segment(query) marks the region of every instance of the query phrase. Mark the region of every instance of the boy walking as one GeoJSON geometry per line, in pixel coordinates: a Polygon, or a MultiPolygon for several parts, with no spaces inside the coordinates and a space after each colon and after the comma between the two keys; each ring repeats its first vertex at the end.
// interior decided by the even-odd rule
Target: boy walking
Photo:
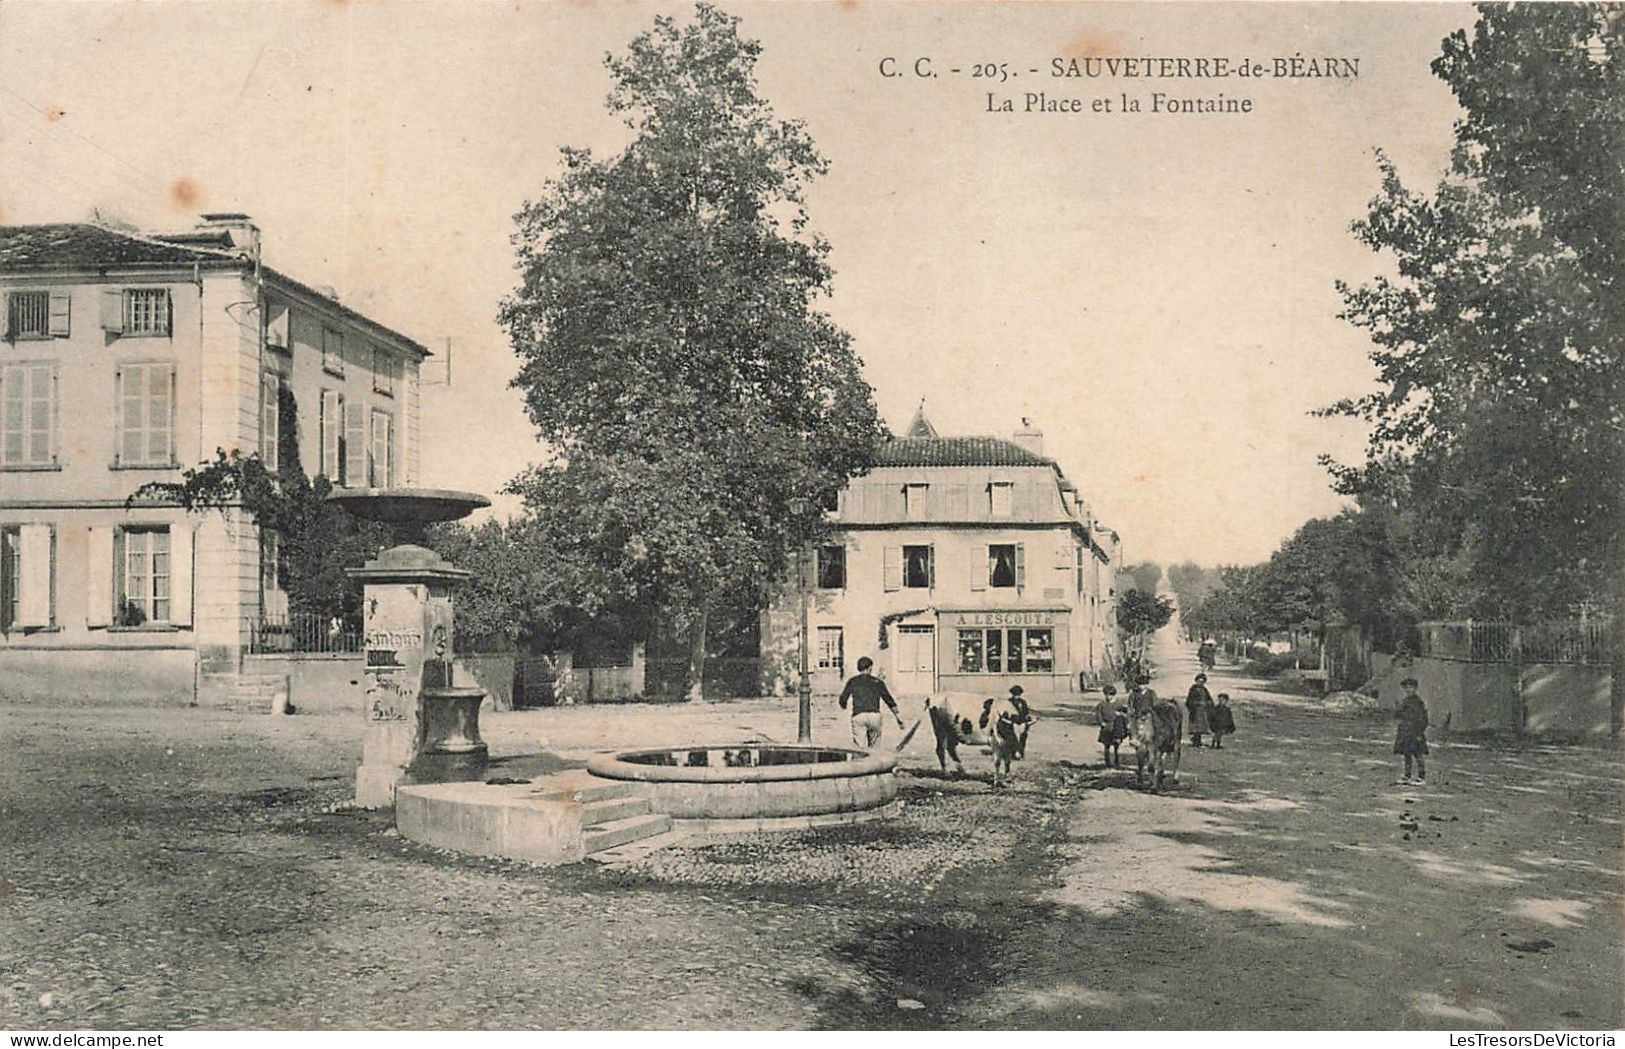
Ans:
{"type": "Polygon", "coordinates": [[[837,701],[844,711],[851,700],[851,728],[854,745],[865,750],[872,750],[880,742],[882,726],[879,710],[882,700],[890,710],[900,729],[903,724],[895,702],[884,682],[871,674],[873,661],[867,656],[859,658],[857,665],[858,674],[848,679],[837,701]]]}
{"type": "Polygon", "coordinates": [[[1408,677],[1401,682],[1406,694],[1394,711],[1398,722],[1393,753],[1404,755],[1404,775],[1401,782],[1407,784],[1425,782],[1425,756],[1429,751],[1426,736],[1429,718],[1427,709],[1417,690],[1418,682],[1414,677],[1408,677]],[[1411,775],[1414,761],[1415,776],[1411,775]]]}

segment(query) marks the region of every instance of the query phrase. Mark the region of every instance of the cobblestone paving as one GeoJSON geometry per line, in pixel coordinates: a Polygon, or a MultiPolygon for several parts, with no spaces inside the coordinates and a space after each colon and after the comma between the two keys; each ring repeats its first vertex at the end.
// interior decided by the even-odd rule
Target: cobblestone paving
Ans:
{"type": "MultiPolygon", "coordinates": [[[[897,820],[837,829],[695,841],[611,870],[588,864],[553,870],[445,855],[400,839],[383,816],[334,808],[349,795],[359,727],[346,717],[256,717],[192,710],[0,708],[9,760],[0,765],[0,1028],[810,1028],[1334,1026],[1616,1026],[1620,1023],[1620,771],[1616,754],[1602,750],[1435,748],[1436,793],[1409,806],[1392,788],[1386,724],[1257,692],[1240,694],[1234,747],[1186,757],[1196,784],[1159,796],[1133,789],[1129,773],[1095,768],[1098,753],[1078,702],[1046,708],[1013,787],[995,793],[985,781],[986,757],[966,755],[973,779],[941,778],[925,727],[904,752],[903,813],[897,820]],[[1401,808],[1422,822],[1416,838],[1401,838],[1401,808]]],[[[542,749],[564,766],[605,745],[794,736],[793,706],[769,700],[696,707],[579,709],[498,715],[485,722],[498,759],[542,749]]],[[[844,724],[822,702],[815,738],[841,741],[844,724]]]]}

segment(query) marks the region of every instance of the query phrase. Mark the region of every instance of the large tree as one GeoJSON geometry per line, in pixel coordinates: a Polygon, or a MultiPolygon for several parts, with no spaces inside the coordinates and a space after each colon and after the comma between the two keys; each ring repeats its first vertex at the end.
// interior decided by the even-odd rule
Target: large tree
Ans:
{"type": "Polygon", "coordinates": [[[1614,669],[1615,730],[1625,695],[1625,379],[1621,364],[1625,298],[1625,8],[1602,5],[1482,5],[1476,26],[1448,37],[1433,67],[1462,105],[1450,170],[1432,194],[1407,189],[1393,164],[1381,157],[1382,189],[1353,232],[1370,247],[1391,257],[1395,273],[1343,291],[1346,318],[1369,333],[1381,388],[1370,395],[1333,408],[1371,424],[1369,456],[1363,468],[1333,467],[1344,490],[1424,514],[1434,537],[1431,555],[1464,567],[1466,613],[1529,617],[1566,615],[1575,605],[1612,605],[1616,638],[1614,669]]]}
{"type": "Polygon", "coordinates": [[[500,312],[522,366],[513,384],[523,391],[528,414],[554,455],[514,481],[542,529],[571,563],[584,610],[635,616],[667,611],[686,621],[691,642],[690,695],[701,696],[707,613],[717,602],[762,595],[783,575],[788,551],[816,536],[823,513],[848,478],[869,468],[883,431],[848,337],[819,309],[831,282],[827,243],[808,232],[802,188],[827,167],[800,123],[778,119],[757,92],[754,71],[761,47],[738,34],[738,18],[702,4],[686,25],[662,16],[621,55],[605,58],[614,86],[607,105],[633,132],[629,146],[606,160],[579,149],[563,150],[563,171],[516,218],[521,284],[500,312]]]}

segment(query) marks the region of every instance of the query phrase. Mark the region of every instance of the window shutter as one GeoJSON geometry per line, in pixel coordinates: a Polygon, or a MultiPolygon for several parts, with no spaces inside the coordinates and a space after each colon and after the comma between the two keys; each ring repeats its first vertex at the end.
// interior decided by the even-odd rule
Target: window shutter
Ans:
{"type": "Polygon", "coordinates": [[[11,329],[9,312],[11,297],[11,293],[0,293],[0,334],[7,339],[11,339],[15,336],[11,329]]]}
{"type": "Polygon", "coordinates": [[[935,553],[934,544],[927,546],[928,554],[927,566],[928,570],[927,577],[929,587],[935,588],[936,584],[935,575],[935,553]]]}
{"type": "Polygon", "coordinates": [[[188,625],[192,624],[193,534],[190,521],[183,521],[170,527],[169,587],[170,601],[169,623],[176,625],[188,625]]]}
{"type": "Polygon", "coordinates": [[[173,296],[166,290],[164,293],[164,306],[165,310],[164,329],[163,334],[168,335],[173,335],[173,296]]]}
{"type": "Polygon", "coordinates": [[[1025,587],[1025,556],[1023,543],[1017,543],[1015,547],[1015,562],[1016,588],[1019,590],[1025,587]]]}
{"type": "Polygon", "coordinates": [[[262,375],[262,408],[260,449],[262,461],[267,468],[274,471],[278,466],[280,406],[280,378],[275,372],[267,372],[262,375]]]}
{"type": "Polygon", "coordinates": [[[342,423],[342,399],[336,391],[324,390],[321,395],[320,418],[321,437],[320,470],[333,484],[338,484],[342,475],[341,466],[341,447],[340,430],[342,423]]]}
{"type": "Polygon", "coordinates": [[[52,530],[50,525],[23,525],[19,531],[19,627],[46,627],[51,625],[51,610],[52,530]]]}
{"type": "Polygon", "coordinates": [[[70,292],[49,292],[48,334],[58,337],[65,337],[69,336],[70,307],[71,301],[70,292]]]}
{"type": "Polygon", "coordinates": [[[369,443],[365,418],[364,405],[347,403],[344,407],[344,455],[342,484],[349,487],[364,487],[368,485],[369,443]]]}
{"type": "Polygon", "coordinates": [[[110,625],[113,607],[113,578],[115,565],[114,542],[114,530],[110,527],[91,527],[88,532],[88,547],[86,560],[87,598],[87,626],[93,627],[110,625]]]}
{"type": "Polygon", "coordinates": [[[884,548],[883,555],[883,586],[886,591],[894,591],[900,589],[902,584],[902,554],[901,547],[889,545],[884,548]]]}
{"type": "Polygon", "coordinates": [[[978,591],[987,589],[991,555],[990,551],[984,546],[984,556],[972,556],[970,566],[970,586],[972,590],[978,591]]]}
{"type": "Polygon", "coordinates": [[[100,305],[100,323],[103,330],[110,333],[122,334],[124,330],[124,296],[121,289],[105,289],[101,292],[100,305]]]}

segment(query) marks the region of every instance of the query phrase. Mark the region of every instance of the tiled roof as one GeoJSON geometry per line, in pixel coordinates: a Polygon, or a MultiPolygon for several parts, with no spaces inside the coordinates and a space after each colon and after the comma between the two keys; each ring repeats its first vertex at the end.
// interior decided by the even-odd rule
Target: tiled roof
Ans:
{"type": "MultiPolygon", "coordinates": [[[[235,248],[227,231],[194,231],[156,235],[120,231],[95,225],[81,223],[16,226],[0,226],[0,272],[32,270],[105,270],[123,266],[206,265],[246,267],[249,259],[235,248]]],[[[264,266],[260,272],[268,280],[322,300],[330,308],[404,344],[425,357],[432,353],[418,341],[382,324],[302,282],[264,266]]]]}
{"type": "Polygon", "coordinates": [[[879,447],[876,466],[1053,466],[1051,460],[1035,455],[1009,440],[986,437],[904,438],[891,441],[879,447]]]}
{"type": "Polygon", "coordinates": [[[96,269],[128,265],[168,265],[231,261],[224,253],[232,245],[228,234],[187,234],[177,239],[186,243],[175,243],[87,224],[49,224],[22,226],[0,226],[0,271],[11,269],[96,269]]]}

